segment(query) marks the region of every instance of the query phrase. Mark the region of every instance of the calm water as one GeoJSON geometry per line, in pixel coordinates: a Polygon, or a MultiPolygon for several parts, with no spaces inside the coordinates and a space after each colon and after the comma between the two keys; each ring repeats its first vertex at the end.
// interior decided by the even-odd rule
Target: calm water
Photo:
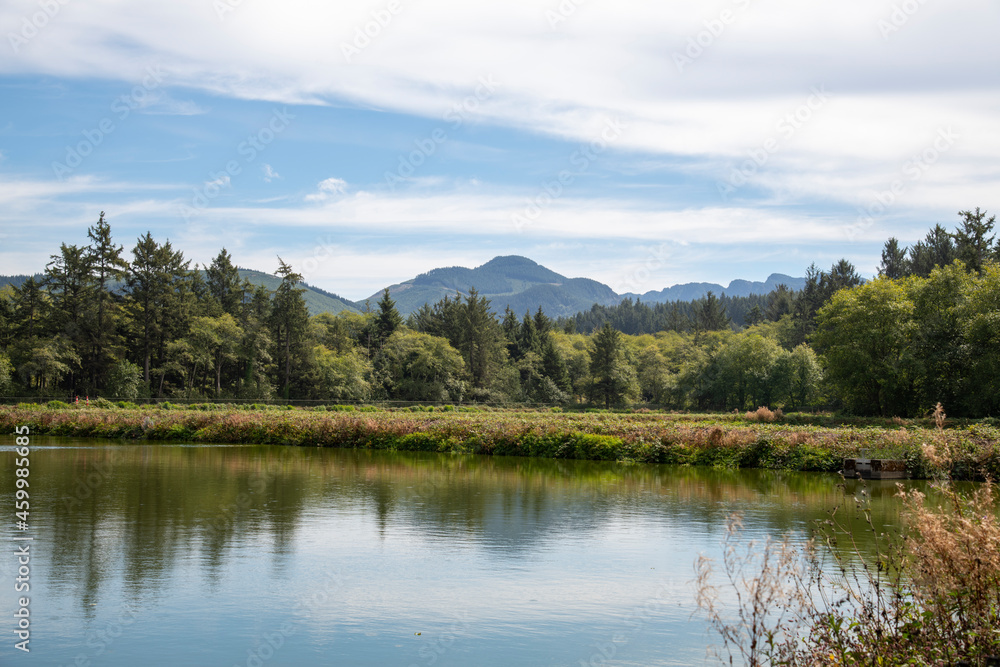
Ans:
{"type": "MultiPolygon", "coordinates": [[[[0,469],[0,505],[7,514],[0,568],[2,618],[0,665],[202,665],[259,667],[277,665],[685,665],[706,663],[706,647],[716,642],[694,610],[693,567],[699,553],[718,555],[727,515],[742,510],[749,533],[806,533],[810,524],[846,498],[836,475],[710,470],[692,468],[254,446],[135,445],[109,441],[33,438],[30,468],[31,654],[14,649],[16,535],[13,437],[4,436],[0,469]]],[[[899,519],[889,485],[875,486],[877,523],[891,525],[899,519]]]]}

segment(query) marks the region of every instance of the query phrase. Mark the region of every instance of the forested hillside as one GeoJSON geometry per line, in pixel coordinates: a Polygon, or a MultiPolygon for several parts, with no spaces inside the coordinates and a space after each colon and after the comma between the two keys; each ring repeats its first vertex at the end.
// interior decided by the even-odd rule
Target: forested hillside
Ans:
{"type": "MultiPolygon", "coordinates": [[[[300,275],[279,258],[276,277],[242,274],[224,248],[205,270],[194,270],[181,251],[146,234],[128,251],[115,243],[103,215],[88,231],[88,246],[60,245],[43,274],[0,289],[0,395],[57,397],[265,399],[274,398],[326,401],[388,400],[618,406],[640,403],[679,409],[745,410],[764,405],[789,409],[831,408],[859,414],[920,415],[942,401],[952,415],[985,416],[1000,414],[1000,258],[992,231],[996,220],[977,209],[960,213],[961,223],[952,233],[936,227],[925,241],[905,250],[889,239],[880,276],[866,283],[846,259],[823,271],[811,266],[801,291],[780,286],[769,294],[734,298],[712,294],[690,302],[650,305],[630,299],[555,320],[541,308],[529,313],[508,307],[499,312],[474,286],[463,296],[446,295],[403,318],[388,289],[369,312],[310,313],[300,275]]],[[[524,265],[526,282],[546,277],[544,267],[524,265]]],[[[467,279],[446,273],[426,280],[436,283],[467,279]]]]}

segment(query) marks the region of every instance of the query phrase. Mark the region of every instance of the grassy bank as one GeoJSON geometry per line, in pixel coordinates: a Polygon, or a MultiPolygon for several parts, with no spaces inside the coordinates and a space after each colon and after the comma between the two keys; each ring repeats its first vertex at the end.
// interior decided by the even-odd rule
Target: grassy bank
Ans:
{"type": "Polygon", "coordinates": [[[939,456],[945,452],[947,472],[955,479],[1000,478],[1000,428],[980,423],[939,430],[915,422],[876,426],[817,426],[791,416],[767,422],[757,415],[677,415],[649,412],[621,413],[566,413],[547,411],[410,410],[242,409],[230,406],[144,407],[51,407],[22,405],[0,407],[0,429],[10,434],[16,426],[29,425],[33,434],[215,443],[241,443],[467,453],[541,457],[823,471],[838,471],[844,458],[865,454],[874,457],[906,459],[913,476],[929,477],[934,469],[924,447],[931,444],[939,456]]]}

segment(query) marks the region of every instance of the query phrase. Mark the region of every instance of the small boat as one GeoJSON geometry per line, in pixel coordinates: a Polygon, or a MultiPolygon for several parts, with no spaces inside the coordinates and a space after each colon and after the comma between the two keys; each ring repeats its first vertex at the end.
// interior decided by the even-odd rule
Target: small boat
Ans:
{"type": "Polygon", "coordinates": [[[896,479],[904,479],[908,477],[905,461],[901,460],[885,459],[853,458],[844,458],[842,473],[846,479],[859,478],[869,480],[896,479]]]}

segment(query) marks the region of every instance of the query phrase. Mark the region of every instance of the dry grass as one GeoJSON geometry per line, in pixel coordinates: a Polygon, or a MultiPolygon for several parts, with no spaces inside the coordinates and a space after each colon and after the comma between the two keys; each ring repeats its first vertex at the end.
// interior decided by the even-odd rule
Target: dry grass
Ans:
{"type": "Polygon", "coordinates": [[[769,423],[782,420],[784,415],[780,408],[773,411],[765,406],[761,406],[755,411],[749,411],[745,413],[744,418],[749,421],[769,423]]]}
{"type": "MultiPolygon", "coordinates": [[[[853,541],[858,566],[846,563],[835,548],[818,550],[812,541],[797,549],[788,540],[742,543],[738,518],[731,520],[724,558],[725,584],[734,591],[738,607],[735,618],[719,605],[719,590],[713,582],[712,563],[703,557],[697,563],[698,603],[724,641],[730,665],[736,658],[749,665],[1000,665],[1000,521],[994,484],[988,481],[971,494],[962,495],[945,483],[939,487],[945,503],[931,508],[922,493],[899,491],[905,507],[905,531],[890,537],[874,527],[864,495],[855,508],[876,539],[878,550],[873,560],[865,561],[853,541]]],[[[817,535],[834,548],[837,540],[854,539],[836,520],[836,511],[817,535]]]]}
{"type": "Polygon", "coordinates": [[[935,421],[936,426],[939,431],[943,431],[945,423],[946,415],[944,411],[943,405],[938,401],[933,412],[933,417],[935,421]]]}

